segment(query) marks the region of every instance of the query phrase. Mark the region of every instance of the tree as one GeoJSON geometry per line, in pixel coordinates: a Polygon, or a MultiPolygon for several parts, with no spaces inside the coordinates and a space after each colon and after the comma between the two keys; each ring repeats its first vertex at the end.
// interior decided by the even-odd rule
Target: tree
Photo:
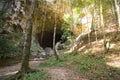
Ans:
{"type": "Polygon", "coordinates": [[[23,54],[22,63],[20,72],[23,73],[28,72],[30,70],[29,65],[29,59],[30,51],[32,36],[31,38],[32,34],[32,21],[34,12],[34,8],[35,2],[34,0],[26,0],[26,5],[30,5],[29,12],[30,13],[27,20],[26,26],[25,39],[24,45],[23,54]]]}
{"type": "MultiPolygon", "coordinates": [[[[53,40],[53,46],[54,54],[56,58],[56,60],[60,60],[60,59],[57,53],[58,53],[55,46],[56,36],[56,29],[57,25],[57,21],[56,17],[57,19],[57,14],[55,12],[55,22],[54,27],[53,40]]],[[[58,7],[57,5],[59,0],[57,1],[56,2],[56,9],[57,11],[58,7]]]]}
{"type": "Polygon", "coordinates": [[[116,10],[115,12],[117,21],[118,21],[118,25],[117,25],[120,29],[120,5],[119,7],[120,3],[118,0],[114,0],[114,4],[116,4],[114,6],[116,10]]]}
{"type": "Polygon", "coordinates": [[[54,31],[53,38],[53,46],[54,54],[56,58],[56,60],[60,61],[60,59],[58,55],[58,52],[55,45],[55,42],[56,38],[55,40],[56,36],[55,38],[56,34],[56,27],[54,27],[54,31]]]}

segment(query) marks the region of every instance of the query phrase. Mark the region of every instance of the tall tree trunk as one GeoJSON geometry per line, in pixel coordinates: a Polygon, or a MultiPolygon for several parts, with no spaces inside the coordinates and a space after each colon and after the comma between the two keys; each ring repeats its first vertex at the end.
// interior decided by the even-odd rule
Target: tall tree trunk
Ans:
{"type": "Polygon", "coordinates": [[[30,11],[29,9],[30,13],[27,20],[26,26],[25,39],[23,52],[23,56],[22,61],[21,70],[19,71],[23,72],[27,72],[30,68],[29,67],[29,58],[31,45],[32,36],[31,38],[32,34],[32,21],[34,12],[34,8],[35,2],[34,0],[26,0],[26,4],[27,6],[30,5],[30,9],[29,7],[30,11]]]}
{"type": "Polygon", "coordinates": [[[107,45],[108,42],[105,35],[105,29],[104,22],[103,11],[103,7],[102,0],[100,0],[100,23],[102,30],[103,36],[104,42],[103,40],[104,49],[105,53],[108,52],[107,45]]]}
{"type": "Polygon", "coordinates": [[[55,42],[56,38],[55,40],[56,36],[56,27],[54,27],[54,31],[53,38],[53,46],[54,54],[56,58],[56,60],[60,60],[58,55],[57,52],[55,45],[55,42]]]}
{"type": "Polygon", "coordinates": [[[91,14],[88,12],[88,8],[86,6],[85,11],[86,15],[88,16],[86,16],[87,20],[87,24],[86,22],[88,30],[88,47],[90,47],[91,42],[90,38],[91,26],[90,24],[93,24],[91,23],[93,22],[90,23],[90,18],[89,17],[87,14],[91,14]]]}
{"type": "Polygon", "coordinates": [[[96,18],[97,14],[98,10],[97,12],[98,6],[96,5],[97,3],[97,1],[95,1],[95,3],[94,7],[95,7],[93,12],[95,13],[91,16],[93,17],[92,22],[94,26],[95,33],[96,43],[98,42],[98,37],[97,33],[98,25],[99,27],[97,20],[98,22],[98,18],[96,18]]]}
{"type": "Polygon", "coordinates": [[[102,0],[100,0],[100,25],[102,29],[103,35],[104,40],[105,39],[105,35],[104,28],[104,20],[103,13],[102,0]]]}
{"type": "Polygon", "coordinates": [[[47,2],[46,1],[44,2],[43,3],[45,7],[44,6],[43,10],[45,14],[43,16],[43,23],[41,35],[41,44],[43,42],[44,32],[46,22],[46,18],[47,8],[47,3],[46,5],[47,2]]]}
{"type": "Polygon", "coordinates": [[[120,4],[119,0],[114,0],[114,7],[116,11],[115,12],[116,18],[118,22],[117,25],[120,30],[120,6],[119,2],[120,4]]]}
{"type": "MultiPolygon", "coordinates": [[[[53,41],[53,46],[54,54],[56,58],[56,60],[60,60],[58,55],[57,52],[55,45],[56,37],[56,33],[57,21],[57,14],[55,12],[55,21],[54,28],[53,41]]],[[[58,9],[58,5],[57,7],[59,0],[57,0],[56,3],[56,10],[58,9]]]]}

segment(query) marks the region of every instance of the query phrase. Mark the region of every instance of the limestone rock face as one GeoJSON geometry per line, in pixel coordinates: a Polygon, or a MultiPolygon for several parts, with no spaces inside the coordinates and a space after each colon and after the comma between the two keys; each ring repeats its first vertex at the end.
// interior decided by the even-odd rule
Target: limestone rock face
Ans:
{"type": "MultiPolygon", "coordinates": [[[[60,4],[56,5],[55,3],[49,2],[45,2],[45,0],[35,0],[35,5],[36,3],[35,7],[33,23],[33,37],[35,37],[39,42],[40,46],[44,47],[42,48],[48,47],[52,47],[53,31],[54,33],[55,20],[56,22],[57,31],[56,34],[56,41],[60,39],[61,35],[61,30],[63,18],[63,14],[62,5],[60,4]],[[55,9],[56,6],[58,6],[58,9],[55,9]],[[56,18],[55,16],[56,14],[56,18]]],[[[5,9],[10,10],[8,11],[5,12],[9,12],[9,11],[12,13],[6,18],[10,19],[8,21],[11,26],[12,24],[12,27],[10,27],[11,31],[14,31],[19,32],[19,31],[24,33],[25,31],[26,21],[29,14],[29,12],[27,8],[29,8],[29,5],[23,5],[25,4],[24,0],[0,0],[0,14],[2,14],[5,9]]],[[[7,27],[6,27],[7,29],[9,28],[7,27]]],[[[1,33],[1,29],[0,31],[1,33]]]]}
{"type": "Polygon", "coordinates": [[[0,24],[3,24],[1,25],[0,26],[1,29],[5,29],[6,31],[13,32],[17,32],[15,33],[19,32],[22,32],[22,27],[21,29],[22,24],[23,12],[24,12],[22,4],[22,0],[0,0],[0,24]]]}
{"type": "Polygon", "coordinates": [[[35,36],[35,37],[39,42],[41,47],[42,46],[44,48],[48,47],[52,47],[53,43],[52,45],[53,39],[54,27],[56,24],[57,29],[56,34],[56,41],[59,40],[60,40],[61,34],[62,30],[61,32],[62,23],[63,19],[62,20],[63,16],[63,12],[61,6],[61,4],[57,5],[54,3],[44,2],[38,1],[36,5],[37,9],[36,7],[35,10],[33,24],[33,36],[35,36]],[[56,9],[56,6],[58,6],[58,9],[56,9]]]}
{"type": "Polygon", "coordinates": [[[88,33],[91,32],[92,22],[92,15],[89,13],[87,14],[83,17],[80,19],[81,20],[77,22],[79,23],[74,26],[73,27],[72,31],[75,36],[78,36],[83,33],[84,35],[84,33],[88,33]]]}

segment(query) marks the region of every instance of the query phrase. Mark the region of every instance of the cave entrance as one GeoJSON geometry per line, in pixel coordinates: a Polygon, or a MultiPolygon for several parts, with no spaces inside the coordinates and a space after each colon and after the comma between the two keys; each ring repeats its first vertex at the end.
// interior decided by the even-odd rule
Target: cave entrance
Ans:
{"type": "MultiPolygon", "coordinates": [[[[50,47],[53,48],[53,32],[44,31],[43,37],[41,41],[41,33],[38,34],[38,39],[40,46],[44,48],[45,49],[46,47],[50,47]]],[[[56,33],[56,41],[54,42],[57,42],[61,40],[62,32],[58,32],[60,33],[56,33]]]]}

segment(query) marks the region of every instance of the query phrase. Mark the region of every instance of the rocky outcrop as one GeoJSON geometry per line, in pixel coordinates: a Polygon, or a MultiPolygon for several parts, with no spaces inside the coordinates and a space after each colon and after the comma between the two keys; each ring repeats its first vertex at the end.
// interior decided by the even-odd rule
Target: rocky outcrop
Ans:
{"type": "Polygon", "coordinates": [[[0,0],[0,46],[1,44],[0,51],[0,58],[13,57],[20,55],[21,55],[22,51],[22,38],[21,31],[22,33],[21,24],[18,22],[21,21],[21,17],[19,15],[21,8],[21,3],[20,5],[16,4],[18,3],[22,0],[0,0]]]}
{"type": "Polygon", "coordinates": [[[57,29],[56,34],[56,41],[60,40],[60,38],[62,34],[61,30],[63,19],[62,20],[63,16],[63,11],[61,7],[61,4],[57,5],[58,6],[59,6],[57,10],[55,9],[56,5],[55,3],[51,3],[42,1],[38,1],[37,6],[37,8],[35,9],[33,25],[33,36],[35,36],[35,37],[39,42],[40,46],[42,46],[44,48],[48,47],[52,47],[53,40],[54,26],[56,25],[57,28],[56,31],[57,29]],[[56,19],[56,23],[55,25],[55,21],[56,19]],[[56,18],[55,16],[56,13],[56,18]]]}
{"type": "MultiPolygon", "coordinates": [[[[59,39],[60,40],[62,33],[61,29],[63,20],[62,17],[63,19],[63,14],[65,10],[65,8],[63,11],[62,3],[57,4],[58,8],[59,9],[55,9],[56,4],[52,2],[47,1],[46,3],[45,0],[35,0],[36,2],[33,22],[33,36],[34,36],[36,40],[38,40],[39,43],[36,44],[40,44],[43,48],[49,47],[52,47],[54,27],[55,25],[55,21],[56,19],[56,25],[57,29],[56,34],[56,43],[59,39]],[[56,14],[56,18],[55,19],[55,14],[56,14]]],[[[26,9],[30,7],[28,5],[27,8],[24,4],[24,0],[0,0],[0,13],[1,15],[4,11],[8,12],[10,11],[10,15],[5,18],[9,19],[7,20],[8,24],[9,25],[13,27],[8,28],[8,26],[6,27],[7,29],[8,30],[12,32],[24,32],[25,30],[26,21],[29,11],[26,9]],[[6,8],[7,10],[5,10],[6,8]],[[9,11],[7,11],[8,9],[9,11]]],[[[0,33],[4,33],[5,31],[0,30],[0,33]]],[[[6,22],[5,20],[4,22],[6,22]]],[[[1,21],[0,23],[2,23],[1,21]]],[[[2,27],[3,29],[3,26],[2,27]]]]}
{"type": "Polygon", "coordinates": [[[0,22],[1,26],[0,24],[0,29],[2,29],[0,33],[4,34],[3,33],[2,30],[9,32],[14,32],[19,33],[17,32],[22,32],[22,26],[21,28],[22,24],[22,19],[24,12],[23,8],[24,8],[22,5],[22,0],[0,0],[0,22]]]}
{"type": "Polygon", "coordinates": [[[53,49],[49,47],[46,47],[45,50],[44,50],[40,52],[38,51],[39,52],[34,52],[31,54],[31,58],[36,59],[44,58],[48,58],[53,55],[53,49]]]}

